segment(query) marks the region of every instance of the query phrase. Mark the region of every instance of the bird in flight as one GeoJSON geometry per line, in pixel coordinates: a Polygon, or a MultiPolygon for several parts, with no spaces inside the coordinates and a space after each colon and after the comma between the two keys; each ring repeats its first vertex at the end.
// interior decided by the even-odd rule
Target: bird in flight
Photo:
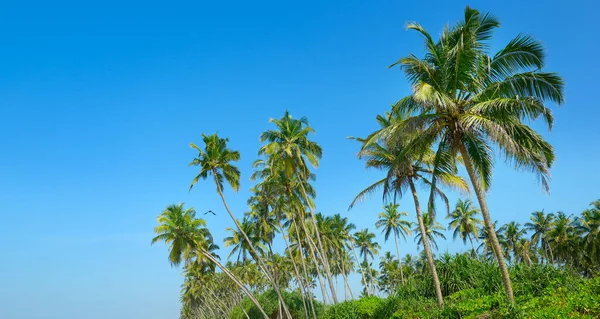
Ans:
{"type": "Polygon", "coordinates": [[[211,215],[217,215],[211,210],[208,211],[203,214],[206,215],[209,213],[213,214],[211,215]]]}

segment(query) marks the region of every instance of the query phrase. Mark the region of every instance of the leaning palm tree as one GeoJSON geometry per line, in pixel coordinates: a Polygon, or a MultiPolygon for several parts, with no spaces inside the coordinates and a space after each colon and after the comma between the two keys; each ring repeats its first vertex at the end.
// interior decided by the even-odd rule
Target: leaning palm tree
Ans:
{"type": "Polygon", "coordinates": [[[228,139],[220,138],[217,134],[209,135],[202,134],[204,144],[204,148],[199,147],[193,143],[189,145],[198,152],[198,156],[191,161],[190,166],[199,166],[200,170],[196,177],[191,181],[190,190],[201,179],[205,180],[211,176],[214,180],[217,191],[229,215],[234,222],[238,230],[248,244],[250,250],[267,279],[272,285],[279,299],[283,304],[287,316],[291,319],[291,316],[281,294],[280,290],[268,269],[265,262],[248,236],[243,230],[240,223],[230,210],[223,193],[224,182],[226,181],[234,191],[239,191],[240,170],[232,163],[240,160],[240,154],[238,151],[230,150],[227,146],[228,139]]]}
{"type": "MultiPolygon", "coordinates": [[[[433,249],[438,250],[438,246],[436,240],[438,238],[446,239],[445,235],[441,231],[446,230],[440,223],[433,219],[432,214],[428,213],[423,213],[423,221],[425,226],[425,230],[427,241],[433,249]]],[[[418,245],[425,245],[422,234],[418,232],[415,237],[415,241],[416,241],[418,245]]]]}
{"type": "Polygon", "coordinates": [[[553,118],[552,114],[545,104],[546,100],[559,104],[564,101],[563,80],[556,74],[543,71],[545,56],[542,44],[530,36],[520,34],[492,56],[488,55],[493,31],[501,24],[492,14],[481,14],[476,10],[466,6],[464,20],[450,27],[446,27],[437,41],[419,24],[414,23],[408,24],[408,29],[415,30],[424,37],[426,53],[422,59],[412,55],[402,58],[391,66],[401,66],[412,86],[412,94],[402,99],[395,105],[397,109],[417,114],[410,119],[388,131],[392,135],[413,131],[418,128],[421,132],[410,148],[417,149],[437,143],[438,152],[462,158],[477,197],[482,214],[500,268],[507,297],[510,303],[514,303],[511,281],[501,248],[492,224],[485,194],[491,183],[494,161],[493,150],[497,149],[503,153],[509,162],[536,173],[544,189],[549,189],[549,169],[554,159],[553,147],[526,123],[541,117],[551,129],[553,118]]]}
{"type": "Polygon", "coordinates": [[[386,241],[388,240],[391,233],[393,233],[398,259],[402,284],[404,284],[404,277],[402,264],[398,241],[400,236],[406,240],[406,236],[411,234],[412,223],[402,218],[409,215],[407,212],[398,212],[399,204],[389,203],[384,207],[384,211],[379,214],[379,219],[375,224],[377,228],[382,228],[382,232],[386,241]]]}
{"type": "Polygon", "coordinates": [[[539,245],[543,252],[542,259],[545,255],[546,260],[553,264],[554,263],[552,250],[548,242],[548,235],[553,226],[554,218],[554,214],[545,214],[543,210],[534,212],[530,218],[531,222],[524,223],[525,229],[532,232],[531,240],[534,245],[539,245]]]}
{"type": "MultiPolygon", "coordinates": [[[[269,120],[278,128],[274,130],[268,130],[262,133],[260,138],[261,142],[267,143],[259,149],[259,155],[267,156],[267,161],[272,168],[280,167],[285,178],[289,181],[296,181],[293,186],[299,188],[310,212],[310,220],[317,239],[316,247],[318,252],[314,254],[318,258],[323,265],[330,289],[333,302],[337,304],[337,295],[334,284],[330,267],[317,225],[309,192],[306,188],[306,185],[309,180],[314,179],[314,175],[310,171],[309,165],[314,168],[318,167],[320,159],[322,155],[322,149],[317,143],[309,139],[309,134],[314,133],[314,129],[310,126],[307,118],[294,119],[286,109],[282,118],[269,120]]],[[[313,238],[309,238],[309,248],[312,249],[311,242],[313,238]]]]}
{"type": "Polygon", "coordinates": [[[268,130],[262,133],[260,137],[260,141],[266,143],[259,149],[259,155],[263,155],[268,157],[268,162],[270,167],[281,167],[284,176],[288,181],[296,180],[293,186],[299,188],[302,194],[310,212],[310,219],[316,236],[318,254],[315,254],[323,265],[330,289],[333,302],[337,304],[337,296],[330,268],[323,245],[313,210],[309,192],[306,188],[306,184],[309,180],[314,179],[314,175],[310,171],[309,165],[315,168],[319,167],[319,161],[323,152],[320,145],[309,139],[309,134],[314,133],[314,129],[310,126],[306,117],[295,119],[286,110],[282,118],[269,120],[278,128],[274,130],[268,130]]]}
{"type": "Polygon", "coordinates": [[[218,261],[218,257],[213,252],[216,247],[212,241],[212,236],[207,228],[205,228],[206,222],[203,220],[195,217],[196,211],[192,208],[184,209],[182,204],[168,206],[157,218],[158,225],[154,229],[156,236],[152,239],[151,244],[162,241],[169,245],[169,260],[173,266],[178,266],[183,260],[187,263],[192,262],[192,258],[196,257],[196,263],[204,263],[207,259],[221,269],[248,297],[257,307],[266,319],[269,319],[269,317],[253,294],[249,291],[243,283],[218,261]]]}
{"type": "Polygon", "coordinates": [[[450,230],[454,229],[453,236],[454,241],[458,237],[460,237],[465,245],[468,238],[473,249],[473,256],[476,256],[476,250],[473,241],[473,237],[478,238],[478,227],[482,225],[483,222],[479,219],[475,217],[479,212],[478,208],[473,207],[470,200],[466,200],[458,199],[455,208],[446,218],[451,219],[448,229],[450,230]]]}
{"type": "Polygon", "coordinates": [[[195,218],[195,212],[194,208],[184,209],[182,203],[175,205],[170,205],[161,213],[157,219],[158,225],[153,229],[157,236],[152,239],[151,244],[162,241],[169,245],[169,260],[172,266],[179,266],[182,261],[191,261],[193,255],[196,249],[196,244],[199,239],[203,239],[206,235],[206,222],[202,219],[195,218]]]}
{"type": "MultiPolygon", "coordinates": [[[[421,213],[420,204],[415,184],[421,184],[431,188],[430,198],[428,207],[430,211],[435,212],[434,197],[441,197],[449,211],[448,200],[444,193],[436,186],[436,182],[449,187],[467,191],[466,181],[456,175],[456,167],[450,163],[444,167],[433,168],[432,164],[437,159],[432,150],[422,150],[415,152],[407,148],[419,135],[419,131],[412,131],[393,138],[382,138],[385,132],[405,121],[405,116],[399,112],[392,112],[384,116],[378,115],[376,118],[381,128],[365,139],[354,138],[363,144],[358,157],[366,159],[366,167],[384,171],[387,175],[371,185],[357,195],[351,204],[350,208],[370,194],[383,188],[383,200],[400,198],[408,188],[411,192],[415,207],[418,229],[423,239],[423,244],[428,266],[432,274],[437,301],[439,307],[443,307],[443,298],[432,252],[427,241],[426,230],[421,213]]],[[[439,157],[448,159],[448,155],[439,157]]]]}
{"type": "Polygon", "coordinates": [[[228,258],[237,253],[237,261],[244,261],[248,260],[248,254],[250,251],[249,244],[244,239],[242,232],[246,234],[261,256],[264,256],[265,245],[261,243],[261,238],[256,235],[257,229],[256,224],[252,222],[247,218],[244,218],[241,222],[241,231],[227,227],[226,229],[231,235],[224,238],[224,243],[225,247],[232,247],[228,258]]]}
{"type": "MultiPolygon", "coordinates": [[[[367,228],[362,230],[354,234],[354,242],[359,252],[359,254],[363,259],[361,268],[366,272],[366,276],[364,279],[365,285],[365,289],[368,293],[369,289],[368,285],[370,285],[373,291],[373,276],[371,276],[371,271],[369,265],[369,259],[373,259],[378,253],[381,246],[374,240],[376,236],[371,232],[367,228]]],[[[357,261],[357,263],[361,261],[357,261]]]]}

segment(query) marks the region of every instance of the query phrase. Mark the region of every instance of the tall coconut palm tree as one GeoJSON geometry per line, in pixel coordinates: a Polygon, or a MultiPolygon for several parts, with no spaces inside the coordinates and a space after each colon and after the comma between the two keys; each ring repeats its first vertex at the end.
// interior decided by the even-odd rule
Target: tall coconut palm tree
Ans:
{"type": "MultiPolygon", "coordinates": [[[[446,239],[445,235],[441,231],[445,230],[445,227],[435,220],[430,213],[423,213],[423,220],[425,227],[425,232],[427,235],[427,241],[432,248],[438,251],[437,241],[436,243],[436,238],[446,239]]],[[[423,238],[421,233],[417,233],[415,237],[415,241],[416,241],[418,245],[425,245],[423,238]]]]}
{"type": "Polygon", "coordinates": [[[191,261],[196,249],[199,240],[204,240],[207,235],[206,223],[203,219],[195,218],[196,211],[192,208],[184,209],[183,203],[168,206],[157,218],[158,225],[154,228],[154,232],[158,235],[152,239],[151,244],[162,241],[169,245],[169,260],[172,266],[179,266],[182,261],[191,261]]]}
{"type": "Polygon", "coordinates": [[[518,252],[517,248],[519,242],[525,234],[526,230],[522,228],[520,224],[514,221],[512,221],[507,224],[503,225],[499,231],[503,233],[506,245],[505,250],[509,252],[506,257],[510,260],[510,253],[512,253],[512,257],[518,258],[518,252]]]}
{"type": "Polygon", "coordinates": [[[399,270],[401,269],[399,260],[388,251],[386,251],[384,255],[380,257],[379,265],[380,271],[379,270],[380,275],[378,279],[380,288],[389,294],[395,292],[397,288],[399,280],[398,281],[399,270]]]}
{"type": "Polygon", "coordinates": [[[494,162],[493,149],[499,149],[509,162],[536,173],[544,189],[549,189],[549,169],[554,159],[553,147],[543,137],[528,126],[527,122],[541,118],[551,128],[553,120],[552,113],[544,103],[548,101],[560,104],[564,102],[563,81],[556,73],[543,72],[545,56],[542,44],[530,36],[520,34],[494,55],[489,55],[490,42],[493,32],[500,24],[497,18],[490,14],[483,14],[472,8],[466,7],[463,20],[453,26],[445,28],[437,41],[419,24],[413,23],[408,25],[408,29],[415,30],[424,37],[426,52],[423,59],[413,55],[402,58],[391,66],[401,66],[412,86],[413,93],[396,103],[396,109],[418,114],[391,130],[387,134],[400,134],[419,128],[421,132],[410,148],[417,149],[437,143],[438,152],[458,157],[463,161],[477,197],[482,214],[501,272],[508,300],[514,304],[511,281],[501,248],[493,227],[485,195],[491,183],[494,162]]]}
{"type": "Polygon", "coordinates": [[[242,232],[240,231],[227,227],[226,231],[230,232],[230,236],[224,238],[224,243],[225,247],[233,247],[228,257],[228,258],[237,253],[237,261],[244,261],[248,260],[248,253],[251,251],[248,242],[244,241],[243,231],[248,237],[257,250],[260,255],[263,256],[265,248],[261,241],[260,237],[256,235],[257,231],[257,225],[245,217],[240,223],[242,232]]]}
{"type": "Polygon", "coordinates": [[[352,238],[351,233],[355,227],[354,225],[348,222],[348,218],[343,217],[339,214],[334,214],[330,219],[331,221],[332,235],[336,240],[334,247],[334,254],[336,257],[336,264],[342,277],[343,277],[346,289],[344,288],[346,300],[347,298],[346,294],[350,293],[350,298],[354,299],[352,290],[348,280],[348,276],[354,268],[354,265],[349,253],[349,248],[352,244],[351,243],[352,238]]]}
{"type": "Polygon", "coordinates": [[[465,245],[468,238],[473,249],[473,256],[476,256],[476,250],[472,239],[478,237],[478,227],[484,223],[481,220],[475,217],[479,214],[479,210],[472,206],[471,200],[466,200],[458,199],[455,208],[446,218],[451,219],[448,229],[450,230],[454,229],[453,236],[454,241],[459,236],[465,245]]]}
{"type": "Polygon", "coordinates": [[[196,257],[196,262],[202,262],[207,259],[221,269],[248,297],[257,307],[266,319],[270,319],[254,295],[247,289],[243,283],[218,261],[218,257],[213,252],[216,247],[212,242],[212,236],[207,228],[205,228],[206,222],[203,220],[195,217],[196,212],[193,208],[187,209],[183,209],[183,203],[169,206],[157,218],[158,225],[154,229],[156,235],[151,242],[153,244],[157,242],[162,241],[169,245],[169,259],[172,265],[177,266],[183,261],[191,262],[191,258],[196,257]]]}
{"type": "Polygon", "coordinates": [[[200,179],[207,180],[211,175],[215,183],[217,192],[221,199],[230,217],[234,222],[238,231],[242,234],[262,270],[267,278],[271,283],[279,299],[283,304],[287,316],[291,319],[291,316],[281,294],[280,290],[268,269],[265,262],[258,252],[246,233],[244,232],[240,223],[230,210],[223,193],[223,188],[225,180],[236,193],[239,189],[240,170],[232,163],[240,160],[240,152],[229,149],[227,146],[228,139],[220,138],[217,134],[209,135],[202,134],[202,138],[204,143],[204,148],[199,147],[191,142],[190,147],[196,150],[198,154],[189,165],[200,167],[199,173],[192,181],[190,185],[190,191],[200,179]]]}
{"type": "Polygon", "coordinates": [[[394,238],[398,259],[401,278],[401,283],[404,284],[404,277],[402,264],[398,241],[401,235],[405,241],[408,234],[410,237],[411,231],[412,223],[402,218],[408,216],[408,212],[398,212],[399,204],[389,203],[384,206],[384,211],[379,214],[379,219],[375,224],[377,228],[382,228],[382,232],[386,241],[389,239],[390,234],[394,233],[394,238]]]}
{"type": "Polygon", "coordinates": [[[557,212],[553,227],[549,234],[549,243],[552,247],[555,257],[559,264],[566,264],[572,262],[576,256],[572,252],[579,250],[576,239],[577,237],[577,233],[576,222],[571,215],[567,215],[563,212],[557,212]]]}
{"type": "Polygon", "coordinates": [[[548,235],[553,226],[554,218],[554,214],[545,214],[543,210],[541,211],[537,211],[532,213],[530,217],[531,222],[528,222],[524,224],[526,230],[532,232],[531,240],[533,244],[540,247],[544,253],[542,256],[545,256],[546,260],[553,264],[554,262],[553,257],[552,250],[548,242],[548,235]]]}
{"type": "Polygon", "coordinates": [[[599,264],[600,266],[600,200],[596,200],[590,204],[592,208],[583,211],[580,218],[578,218],[576,228],[581,235],[584,249],[586,253],[591,265],[596,265],[595,270],[589,269],[591,273],[600,271],[599,264]]]}
{"type": "Polygon", "coordinates": [[[354,241],[355,245],[358,250],[359,254],[363,259],[362,262],[362,267],[366,274],[366,277],[364,278],[365,286],[365,290],[369,292],[369,284],[371,287],[371,292],[373,289],[373,283],[370,269],[366,269],[365,265],[369,266],[369,259],[373,259],[378,253],[381,246],[374,240],[376,236],[366,228],[358,232],[354,233],[354,241]]]}
{"type": "MultiPolygon", "coordinates": [[[[449,204],[446,196],[436,185],[436,181],[443,185],[462,190],[468,189],[465,181],[455,175],[457,169],[450,163],[433,169],[431,165],[436,158],[431,150],[422,150],[418,153],[407,150],[406,146],[410,145],[412,140],[418,138],[418,132],[414,131],[391,138],[382,138],[388,130],[404,122],[406,116],[399,112],[392,112],[384,116],[378,115],[376,118],[381,128],[365,139],[359,138],[354,138],[363,144],[358,158],[366,158],[366,168],[374,168],[386,172],[386,176],[359,193],[351,204],[350,209],[357,202],[362,200],[368,195],[382,188],[384,200],[395,199],[402,196],[405,190],[410,188],[415,207],[418,229],[424,242],[424,249],[429,267],[432,273],[438,306],[443,307],[443,298],[434,260],[427,239],[425,226],[421,212],[419,200],[415,184],[420,183],[431,188],[429,206],[430,211],[435,212],[434,198],[439,197],[444,201],[449,211],[449,204]]],[[[447,155],[442,154],[438,156],[448,159],[447,155]]]]}
{"type": "MultiPolygon", "coordinates": [[[[312,167],[317,168],[322,154],[322,149],[317,143],[309,139],[309,134],[314,133],[314,129],[310,127],[307,117],[294,120],[286,109],[283,118],[269,120],[278,128],[274,130],[268,130],[262,133],[260,138],[261,142],[267,143],[259,149],[259,155],[265,155],[272,168],[278,165],[282,167],[283,175],[289,180],[297,179],[296,187],[299,187],[310,212],[310,220],[316,234],[318,254],[314,254],[319,258],[323,265],[329,285],[333,302],[337,304],[337,296],[330,268],[321,239],[314,214],[313,209],[305,183],[314,178],[309,168],[309,163],[312,167]]],[[[309,244],[312,239],[313,238],[309,238],[309,244]]]]}

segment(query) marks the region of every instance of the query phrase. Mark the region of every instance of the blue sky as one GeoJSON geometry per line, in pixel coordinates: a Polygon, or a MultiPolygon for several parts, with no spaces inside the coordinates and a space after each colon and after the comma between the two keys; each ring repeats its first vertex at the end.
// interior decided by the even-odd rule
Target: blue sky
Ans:
{"type": "MultiPolygon", "coordinates": [[[[230,225],[211,183],[200,183],[190,194],[187,188],[196,171],[186,166],[195,155],[187,144],[200,141],[200,134],[217,132],[230,138],[232,147],[241,150],[242,192],[225,194],[238,216],[245,210],[252,161],[256,159],[260,133],[269,128],[268,118],[281,116],[286,108],[295,116],[307,116],[317,133],[313,138],[323,146],[324,156],[317,172],[318,210],[326,214],[341,213],[360,227],[372,228],[381,204],[378,196],[347,213],[346,208],[356,193],[378,177],[355,158],[356,145],[345,137],[365,135],[377,126],[373,118],[410,89],[400,71],[385,68],[407,53],[422,53],[421,38],[403,29],[407,21],[417,21],[437,35],[445,23],[460,19],[466,2],[335,1],[205,2],[170,3],[141,1],[3,1],[0,5],[0,67],[0,198],[4,240],[0,242],[0,317],[14,319],[177,318],[181,270],[170,268],[164,245],[149,246],[156,217],[170,203],[184,202],[200,211],[211,209],[220,214],[206,219],[219,242],[230,225]]],[[[579,212],[600,196],[597,186],[600,131],[596,123],[600,112],[593,94],[597,88],[598,65],[593,59],[598,51],[597,3],[590,2],[536,1],[468,2],[476,8],[496,14],[503,21],[492,46],[497,48],[522,31],[542,40],[548,53],[547,70],[561,73],[566,82],[566,105],[554,109],[556,120],[553,132],[544,134],[557,150],[551,194],[544,194],[532,175],[517,172],[498,161],[488,202],[494,218],[502,222],[514,219],[524,224],[533,210],[579,212]]],[[[464,247],[451,241],[440,243],[440,250],[458,251],[464,247]]],[[[404,253],[416,253],[416,245],[411,239],[401,247],[404,253]]],[[[403,199],[401,206],[412,214],[412,202],[403,199]]]]}

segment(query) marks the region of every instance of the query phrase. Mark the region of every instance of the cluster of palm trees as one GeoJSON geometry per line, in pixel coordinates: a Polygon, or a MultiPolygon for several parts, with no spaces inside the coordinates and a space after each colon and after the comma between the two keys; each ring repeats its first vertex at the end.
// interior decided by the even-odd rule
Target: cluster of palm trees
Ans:
{"type": "MultiPolygon", "coordinates": [[[[246,297],[257,307],[265,318],[269,317],[254,295],[267,289],[274,291],[278,299],[277,317],[292,318],[291,312],[281,292],[291,288],[301,293],[304,318],[316,318],[316,290],[325,305],[338,303],[340,296],[355,298],[347,277],[357,269],[362,281],[364,295],[376,294],[378,289],[390,292],[406,281],[399,241],[414,232],[417,243],[423,247],[424,257],[433,280],[438,305],[443,307],[443,299],[432,250],[437,249],[436,237],[443,237],[443,227],[437,220],[437,203],[441,201],[450,217],[454,236],[470,244],[473,256],[477,254],[474,241],[483,239],[483,256],[492,256],[500,269],[508,301],[515,302],[506,262],[523,261],[529,263],[537,260],[532,251],[543,250],[541,262],[576,265],[591,275],[596,264],[598,232],[597,213],[586,213],[575,223],[566,216],[543,215],[546,220],[532,240],[523,240],[523,230],[516,224],[496,228],[487,205],[485,193],[491,184],[496,149],[515,167],[528,169],[537,175],[544,189],[549,187],[549,169],[554,159],[552,146],[526,124],[540,118],[551,128],[554,119],[545,102],[563,103],[563,81],[557,74],[543,71],[545,55],[540,41],[520,34],[494,55],[488,53],[491,36],[500,23],[494,16],[466,7],[463,21],[445,28],[437,41],[417,23],[407,27],[423,35],[426,53],[422,59],[412,54],[393,64],[404,70],[413,92],[399,101],[384,115],[376,116],[381,128],[364,138],[353,138],[360,143],[359,158],[365,160],[366,167],[383,171],[385,175],[357,195],[350,208],[375,191],[382,190],[385,206],[376,225],[383,232],[386,242],[392,234],[398,258],[389,253],[385,253],[379,272],[371,265],[380,248],[374,240],[375,234],[366,229],[355,231],[355,226],[339,215],[327,216],[315,212],[313,182],[322,152],[321,147],[309,138],[313,131],[306,118],[295,119],[286,111],[282,118],[270,120],[276,127],[261,134],[262,145],[254,165],[252,196],[248,201],[249,211],[240,219],[231,211],[222,192],[226,184],[236,191],[240,188],[239,152],[227,148],[227,140],[216,135],[203,135],[203,147],[191,144],[199,155],[189,164],[200,168],[189,189],[201,180],[212,180],[235,227],[230,228],[224,245],[231,247],[230,262],[223,265],[215,252],[216,246],[203,220],[181,205],[170,206],[160,217],[153,242],[164,241],[171,246],[169,258],[174,266],[183,263],[186,276],[182,297],[184,317],[222,318],[225,312],[246,297]],[[445,191],[454,190],[466,195],[473,189],[479,208],[468,201],[460,201],[452,212],[445,191]],[[406,220],[407,212],[400,212],[397,202],[408,190],[415,209],[416,224],[406,220]],[[580,266],[579,258],[565,256],[575,241],[591,259],[580,266]],[[218,287],[226,287],[229,298],[222,298],[223,292],[216,288],[209,294],[199,293],[203,287],[218,287]],[[286,248],[280,253],[274,252],[274,239],[281,239],[286,248]],[[424,206],[417,190],[418,185],[429,190],[424,206]],[[460,166],[465,168],[468,180],[459,176],[460,166]],[[339,279],[343,281],[343,293],[337,291],[339,279]],[[558,237],[551,237],[545,229],[553,229],[558,237]]],[[[533,221],[525,227],[532,230],[537,227],[533,221]]]]}
{"type": "MultiPolygon", "coordinates": [[[[514,265],[519,263],[528,265],[539,264],[565,269],[583,277],[594,277],[600,275],[600,199],[591,203],[590,208],[585,210],[579,215],[568,215],[562,212],[546,214],[542,211],[533,212],[530,217],[530,221],[521,226],[518,222],[512,221],[495,229],[507,263],[514,265]]],[[[469,250],[468,255],[482,262],[495,262],[488,234],[482,220],[478,218],[480,213],[470,200],[458,199],[454,209],[446,216],[449,221],[448,230],[453,231],[453,240],[461,240],[469,250]]],[[[381,291],[393,293],[404,279],[426,272],[426,257],[423,253],[416,258],[408,253],[401,261],[387,251],[380,259],[377,286],[381,291]]],[[[444,233],[433,231],[429,243],[436,248],[436,238],[445,238],[444,233]]],[[[443,230],[443,226],[437,224],[436,229],[443,230]]],[[[411,223],[404,220],[403,223],[411,223]]]]}

